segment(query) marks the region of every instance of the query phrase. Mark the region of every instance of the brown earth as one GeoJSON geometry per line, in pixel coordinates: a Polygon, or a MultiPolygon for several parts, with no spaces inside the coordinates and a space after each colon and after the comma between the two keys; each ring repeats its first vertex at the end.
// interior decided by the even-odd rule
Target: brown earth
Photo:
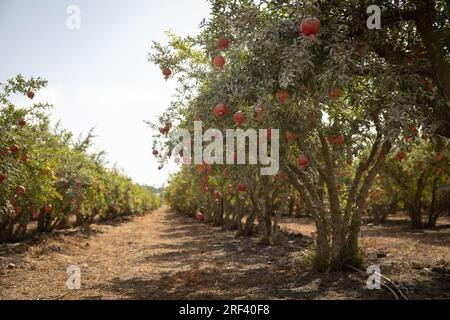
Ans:
{"type": "MultiPolygon", "coordinates": [[[[307,260],[310,255],[311,233],[315,230],[310,219],[283,219],[281,224],[284,234],[281,245],[270,247],[260,245],[257,238],[237,238],[234,232],[226,232],[173,213],[165,209],[160,209],[146,216],[126,219],[106,224],[94,225],[89,229],[69,230],[42,236],[33,243],[4,246],[0,246],[0,299],[393,299],[393,295],[386,290],[368,290],[365,284],[368,276],[352,272],[321,274],[308,271],[307,260]],[[68,290],[66,284],[68,276],[66,271],[69,265],[78,265],[81,269],[81,290],[68,290]]],[[[367,256],[366,265],[379,264],[382,273],[394,281],[399,288],[411,299],[450,299],[450,229],[442,227],[434,230],[411,231],[402,219],[394,219],[383,225],[370,225],[363,228],[363,242],[367,256]]]]}

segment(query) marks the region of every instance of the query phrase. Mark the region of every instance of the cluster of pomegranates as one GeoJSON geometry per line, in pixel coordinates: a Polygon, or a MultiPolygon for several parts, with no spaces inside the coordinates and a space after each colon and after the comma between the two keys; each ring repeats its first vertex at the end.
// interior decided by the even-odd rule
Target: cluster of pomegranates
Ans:
{"type": "MultiPolygon", "coordinates": [[[[218,56],[214,57],[213,62],[214,66],[220,70],[222,70],[223,69],[226,62],[224,57],[221,55],[216,55],[218,56]]],[[[220,50],[225,50],[229,48],[230,44],[230,40],[226,37],[221,37],[223,38],[218,39],[217,44],[217,48],[220,50]]]]}

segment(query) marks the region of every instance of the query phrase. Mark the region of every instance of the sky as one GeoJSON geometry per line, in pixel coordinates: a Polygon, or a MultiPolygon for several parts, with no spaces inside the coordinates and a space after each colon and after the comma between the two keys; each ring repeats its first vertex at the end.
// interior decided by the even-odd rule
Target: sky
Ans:
{"type": "MultiPolygon", "coordinates": [[[[106,150],[109,166],[116,164],[137,183],[162,186],[170,174],[178,169],[173,162],[160,171],[151,150],[153,133],[143,120],[153,120],[169,106],[176,84],[174,80],[164,81],[160,68],[147,61],[152,41],[166,42],[165,31],[170,30],[181,36],[194,35],[200,31],[198,26],[204,18],[208,18],[210,7],[206,0],[69,0],[0,0],[0,83],[20,73],[26,78],[36,75],[48,80],[48,87],[36,93],[35,102],[48,102],[54,106],[50,113],[53,124],[60,121],[62,127],[71,131],[77,136],[87,132],[94,127],[96,136],[94,150],[106,150]],[[67,20],[74,16],[66,11],[72,4],[80,8],[80,29],[71,30],[67,26],[67,20]]],[[[19,103],[31,103],[24,100],[19,103]]]]}

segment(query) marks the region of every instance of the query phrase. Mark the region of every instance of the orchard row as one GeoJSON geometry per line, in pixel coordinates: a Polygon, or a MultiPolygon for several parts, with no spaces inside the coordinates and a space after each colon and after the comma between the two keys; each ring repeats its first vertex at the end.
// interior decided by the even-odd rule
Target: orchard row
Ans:
{"type": "Polygon", "coordinates": [[[133,214],[144,214],[160,205],[160,199],[146,188],[135,184],[116,169],[107,169],[101,154],[89,154],[86,150],[91,144],[92,134],[79,141],[74,141],[71,133],[57,127],[51,128],[46,112],[49,105],[38,103],[32,104],[32,100],[38,90],[45,86],[46,82],[38,78],[25,81],[20,75],[1,84],[0,137],[0,242],[21,240],[36,232],[46,232],[61,228],[133,214]],[[14,105],[10,100],[24,94],[32,106],[27,107],[14,105]]]}

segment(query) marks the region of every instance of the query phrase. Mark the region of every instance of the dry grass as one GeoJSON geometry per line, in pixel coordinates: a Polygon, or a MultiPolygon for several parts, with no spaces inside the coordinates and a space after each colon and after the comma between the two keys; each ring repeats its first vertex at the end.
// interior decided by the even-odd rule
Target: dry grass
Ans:
{"type": "MultiPolygon", "coordinates": [[[[225,232],[161,209],[145,217],[138,217],[131,220],[93,226],[90,230],[47,235],[31,246],[19,246],[8,252],[0,251],[0,299],[228,299],[366,299],[393,298],[386,291],[370,291],[365,288],[365,279],[353,273],[316,274],[305,269],[302,263],[311,239],[310,235],[315,228],[309,219],[283,219],[281,226],[289,232],[281,246],[267,247],[259,245],[257,238],[236,238],[233,232],[225,232]],[[82,271],[81,290],[69,291],[66,287],[68,265],[79,265],[82,271]]],[[[450,230],[443,228],[434,230],[413,232],[402,222],[397,219],[382,226],[366,226],[363,231],[363,241],[368,257],[367,264],[376,263],[381,265],[382,272],[398,283],[407,291],[410,298],[450,298],[448,265],[450,257],[450,230]]]]}

